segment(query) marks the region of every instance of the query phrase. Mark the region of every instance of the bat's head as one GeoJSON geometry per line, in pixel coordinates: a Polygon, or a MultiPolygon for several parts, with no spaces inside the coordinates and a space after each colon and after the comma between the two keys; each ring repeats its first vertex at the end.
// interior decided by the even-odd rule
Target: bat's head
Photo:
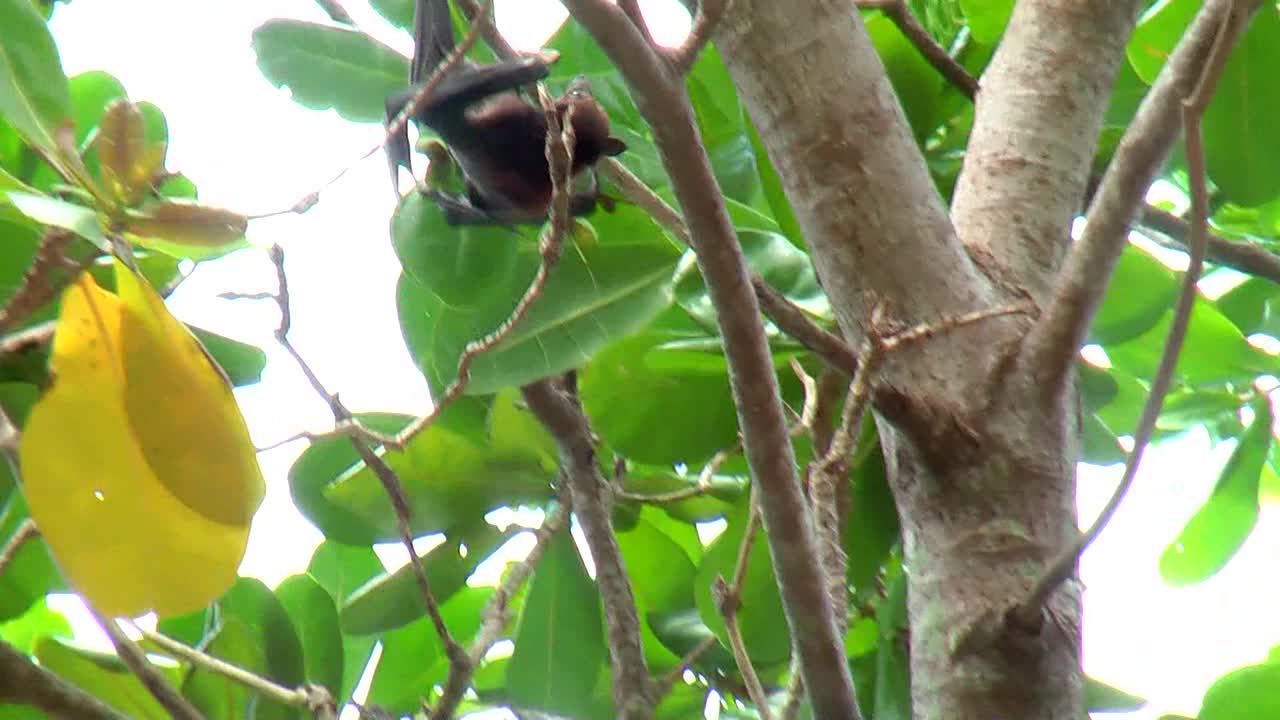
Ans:
{"type": "Polygon", "coordinates": [[[558,103],[562,118],[568,117],[572,123],[576,140],[574,151],[575,170],[585,166],[593,165],[603,156],[618,156],[627,149],[625,142],[611,135],[608,115],[592,94],[589,80],[584,76],[577,76],[566,88],[558,103]]]}

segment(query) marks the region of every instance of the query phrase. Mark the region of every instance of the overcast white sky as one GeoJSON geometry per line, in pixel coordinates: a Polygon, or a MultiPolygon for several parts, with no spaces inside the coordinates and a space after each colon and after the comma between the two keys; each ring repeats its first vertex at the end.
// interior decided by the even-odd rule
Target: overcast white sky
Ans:
{"type": "MultiPolygon", "coordinates": [[[[347,166],[382,138],[378,126],[346,123],[331,112],[306,111],[262,79],[254,63],[249,33],[269,17],[326,19],[310,0],[260,0],[253,2],[176,2],[172,0],[77,1],[59,6],[52,23],[67,74],[102,68],[121,79],[133,99],[156,102],[168,116],[170,134],[169,168],[184,171],[199,185],[202,200],[251,214],[286,208],[347,166]]],[[[1160,581],[1158,555],[1204,499],[1229,447],[1210,454],[1206,439],[1196,437],[1148,455],[1131,496],[1082,563],[1086,586],[1085,665],[1090,674],[1153,700],[1148,710],[1129,717],[1150,719],[1170,710],[1194,715],[1205,686],[1228,669],[1262,659],[1280,640],[1280,574],[1275,572],[1280,542],[1274,511],[1268,510],[1248,544],[1222,573],[1200,586],[1172,591],[1160,581]]],[[[324,381],[354,409],[420,413],[429,405],[425,383],[410,361],[399,333],[394,301],[397,266],[386,230],[394,203],[382,158],[377,155],[355,166],[307,215],[257,221],[250,228],[251,239],[262,246],[278,241],[286,250],[294,313],[293,340],[324,381]]],[[[242,252],[203,267],[171,298],[171,308],[182,319],[263,347],[269,360],[261,383],[236,393],[258,444],[267,444],[300,430],[329,428],[332,416],[270,337],[278,318],[271,303],[217,300],[218,292],[274,290],[274,273],[262,253],[242,252]]],[[[257,518],[242,572],[273,584],[304,567],[320,534],[297,514],[289,499],[286,472],[302,445],[297,443],[260,455],[269,493],[257,518]]],[[[519,46],[533,47],[556,27],[564,10],[549,0],[498,1],[500,25],[519,46]]],[[[1104,502],[1119,473],[1117,468],[1082,472],[1080,494],[1081,516],[1091,519],[1104,502]]],[[[376,17],[361,0],[345,3],[361,26],[408,53],[412,42],[376,17]]],[[[668,3],[654,2],[652,22],[660,36],[678,36],[682,24],[663,13],[668,3]]]]}

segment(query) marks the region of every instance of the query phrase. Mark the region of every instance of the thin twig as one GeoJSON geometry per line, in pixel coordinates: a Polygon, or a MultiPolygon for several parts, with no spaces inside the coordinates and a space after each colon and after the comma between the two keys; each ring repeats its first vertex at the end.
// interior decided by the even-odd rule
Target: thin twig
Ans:
{"type": "Polygon", "coordinates": [[[742,636],[737,616],[741,601],[741,593],[755,539],[761,524],[758,498],[753,490],[749,503],[747,525],[740,543],[732,583],[726,583],[723,577],[717,577],[713,589],[713,596],[718,610],[724,619],[731,650],[744,680],[749,696],[762,720],[772,720],[767,696],[752,663],[742,636]]]}
{"type": "Polygon", "coordinates": [[[913,14],[905,0],[854,0],[858,8],[879,10],[888,17],[936,70],[949,82],[971,100],[975,98],[979,88],[979,82],[931,36],[928,31],[913,14]]]}
{"type": "Polygon", "coordinates": [[[712,31],[724,15],[731,0],[704,0],[698,4],[698,8],[693,20],[689,34],[681,46],[667,53],[669,60],[676,71],[681,74],[687,74],[693,66],[702,50],[710,41],[712,31]]]}
{"type": "MultiPolygon", "coordinates": [[[[451,661],[464,657],[465,653],[450,633],[430,586],[430,582],[413,543],[411,508],[401,482],[392,468],[374,452],[365,439],[357,436],[349,436],[350,442],[365,463],[374,473],[382,484],[392,506],[396,519],[399,538],[406,550],[429,617],[451,661]]],[[[284,265],[284,250],[277,244],[270,247],[269,256],[276,270],[278,288],[274,298],[280,313],[280,321],[275,333],[275,339],[292,357],[316,393],[327,402],[336,424],[353,423],[353,415],[335,394],[329,392],[313,370],[288,338],[292,323],[290,294],[288,280],[284,265]]]]}
{"type": "Polygon", "coordinates": [[[134,625],[142,637],[158,646],[163,652],[244,686],[264,697],[280,704],[306,708],[320,720],[332,720],[336,718],[336,704],[328,690],[320,686],[308,683],[295,689],[290,689],[226,661],[193,648],[162,634],[134,625]]]}
{"type": "Polygon", "coordinates": [[[566,493],[562,493],[561,501],[544,519],[542,524],[535,533],[535,544],[527,556],[508,571],[501,585],[497,588],[483,612],[480,629],[469,650],[466,663],[452,663],[439,701],[429,714],[430,720],[445,720],[452,717],[471,683],[475,670],[499,638],[508,621],[510,601],[533,571],[554,536],[566,528],[569,521],[571,505],[566,493]]]}
{"type": "Polygon", "coordinates": [[[1012,611],[1013,619],[1028,627],[1038,623],[1043,608],[1054,591],[1073,574],[1082,554],[1106,527],[1132,484],[1144,451],[1152,436],[1182,348],[1197,292],[1197,285],[1203,266],[1207,244],[1209,207],[1204,152],[1200,128],[1201,118],[1215,88],[1230,51],[1246,24],[1251,10],[1245,3],[1236,2],[1221,21],[1209,56],[1190,95],[1182,101],[1182,115],[1189,181],[1191,186],[1192,216],[1189,244],[1189,264],[1182,282],[1167,340],[1133,439],[1133,444],[1120,481],[1108,502],[1090,527],[1068,549],[1053,560],[1033,587],[1026,600],[1012,611]]]}
{"type": "Polygon", "coordinates": [[[9,564],[14,560],[24,544],[28,541],[39,537],[39,530],[32,519],[28,518],[20,524],[0,551],[0,577],[2,577],[9,564]]]}
{"type": "Polygon", "coordinates": [[[131,720],[128,717],[48,670],[33,663],[29,657],[0,639],[0,695],[6,703],[26,704],[52,717],[67,720],[131,720]]]}
{"type": "Polygon", "coordinates": [[[176,720],[204,720],[204,716],[172,685],[168,682],[155,666],[151,665],[141,647],[123,633],[112,619],[106,618],[95,608],[90,605],[89,609],[112,643],[118,656],[163,708],[176,720]]]}
{"type": "MultiPolygon", "coordinates": [[[[1205,259],[1218,265],[1280,284],[1280,256],[1261,245],[1243,240],[1238,241],[1215,234],[1209,234],[1205,259]]],[[[1143,209],[1139,218],[1140,230],[1160,244],[1180,250],[1186,251],[1189,246],[1190,224],[1187,220],[1171,212],[1148,204],[1143,209]]]]}

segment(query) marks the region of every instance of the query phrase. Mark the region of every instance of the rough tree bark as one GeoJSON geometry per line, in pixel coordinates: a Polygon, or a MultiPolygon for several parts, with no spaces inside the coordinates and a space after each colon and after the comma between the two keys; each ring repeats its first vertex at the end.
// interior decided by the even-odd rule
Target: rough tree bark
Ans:
{"type": "MultiPolygon", "coordinates": [[[[714,36],[791,201],[843,333],[853,343],[862,340],[873,306],[883,304],[890,319],[912,325],[1029,296],[1046,300],[1075,216],[1080,212],[1094,147],[1111,86],[1140,2],[1025,0],[1019,2],[1004,42],[982,82],[973,139],[949,219],[858,13],[847,0],[777,3],[770,0],[736,0],[714,36]]],[[[874,385],[875,409],[902,524],[909,574],[912,692],[915,717],[984,720],[995,717],[1079,718],[1082,711],[1079,586],[1068,582],[1050,601],[1049,622],[1026,628],[997,620],[1024,597],[1044,565],[1076,538],[1074,469],[1080,440],[1073,372],[1060,373],[1047,388],[1019,357],[1028,320],[1008,319],[967,327],[891,357],[874,385]]]]}

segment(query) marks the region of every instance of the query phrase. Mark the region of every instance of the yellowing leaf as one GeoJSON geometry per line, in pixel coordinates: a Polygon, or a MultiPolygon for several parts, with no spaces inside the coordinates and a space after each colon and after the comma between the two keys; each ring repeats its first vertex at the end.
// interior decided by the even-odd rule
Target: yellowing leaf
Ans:
{"type": "Polygon", "coordinates": [[[263,482],[243,420],[224,381],[186,329],[168,314],[155,292],[131,272],[117,264],[118,297],[100,289],[86,272],[64,295],[52,356],[53,386],[30,412],[20,450],[25,489],[30,511],[67,578],[94,606],[111,615],[137,615],[152,609],[164,617],[201,609],[233,583],[248,538],[248,523],[263,495],[263,482]]]}
{"type": "Polygon", "coordinates": [[[177,256],[208,257],[230,251],[246,244],[245,236],[248,220],[245,216],[228,210],[188,202],[164,201],[147,207],[145,212],[133,214],[126,221],[126,231],[137,237],[139,244],[177,256]]]}
{"type": "Polygon", "coordinates": [[[166,147],[164,142],[147,144],[144,117],[136,105],[126,99],[121,99],[113,102],[107,109],[100,124],[98,137],[96,141],[102,170],[107,187],[117,199],[130,206],[136,204],[150,184],[152,177],[162,168],[166,147]]]}

